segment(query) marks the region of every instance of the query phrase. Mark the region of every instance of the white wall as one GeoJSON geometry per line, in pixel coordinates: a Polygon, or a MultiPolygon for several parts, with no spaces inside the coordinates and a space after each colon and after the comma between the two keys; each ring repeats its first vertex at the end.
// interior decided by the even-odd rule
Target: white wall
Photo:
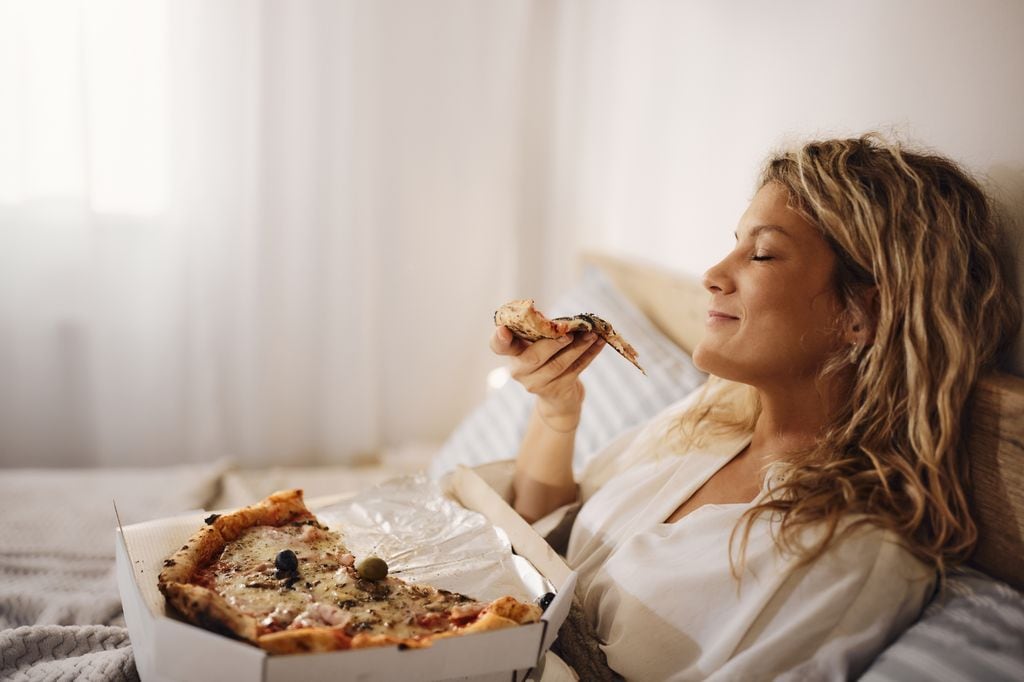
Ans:
{"type": "MultiPolygon", "coordinates": [[[[81,11],[67,15],[61,4],[0,2],[0,150],[0,333],[0,464],[132,464],[235,454],[250,463],[341,460],[382,445],[443,438],[483,394],[486,371],[503,363],[487,349],[493,309],[505,299],[532,296],[546,306],[573,283],[578,249],[600,247],[697,275],[726,252],[763,158],[784,139],[893,129],[965,162],[988,179],[1017,221],[1016,262],[1024,263],[1024,0],[869,0],[860,2],[700,0],[306,0],[284,3],[162,1],[137,12],[121,11],[131,0],[73,4],[81,11]],[[111,222],[97,212],[113,193],[145,203],[150,179],[119,153],[143,148],[147,169],[166,173],[167,215],[155,222],[111,222]],[[74,214],[54,221],[45,204],[11,197],[56,157],[58,191],[74,214]],[[114,160],[132,177],[122,185],[90,174],[94,164],[114,160]],[[51,111],[33,106],[38,94],[59,104],[51,111]],[[140,145],[162,137],[163,155],[140,145]],[[133,133],[109,112],[144,126],[133,133]],[[91,106],[113,92],[118,106],[91,106]],[[51,133],[58,118],[70,136],[51,133]]],[[[1017,346],[1013,368],[1024,375],[1024,348],[1017,346]]]]}
{"type": "MultiPolygon", "coordinates": [[[[632,255],[698,275],[730,248],[735,223],[752,193],[756,171],[766,154],[787,139],[860,133],[871,129],[894,132],[961,161],[979,174],[1013,217],[1017,267],[1024,272],[1024,44],[1024,3],[1019,0],[830,2],[791,0],[784,2],[605,2],[565,5],[561,14],[566,40],[560,45],[562,126],[577,125],[577,134],[562,138],[557,157],[558,178],[575,185],[577,192],[552,198],[552,214],[578,231],[582,244],[632,255]]],[[[1010,367],[1024,375],[1024,346],[1018,342],[1010,367]]]]}

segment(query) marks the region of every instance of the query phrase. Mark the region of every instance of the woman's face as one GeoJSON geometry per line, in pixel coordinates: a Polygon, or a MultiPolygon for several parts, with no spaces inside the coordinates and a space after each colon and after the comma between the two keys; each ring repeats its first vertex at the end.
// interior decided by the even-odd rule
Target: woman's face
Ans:
{"type": "Polygon", "coordinates": [[[841,309],[834,288],[835,254],[814,226],[787,206],[788,192],[780,185],[771,182],[759,190],[738,223],[736,246],[724,259],[705,273],[703,284],[711,294],[705,334],[693,353],[695,364],[703,370],[723,378],[763,388],[783,388],[815,380],[824,361],[840,344],[835,322],[841,309]]]}

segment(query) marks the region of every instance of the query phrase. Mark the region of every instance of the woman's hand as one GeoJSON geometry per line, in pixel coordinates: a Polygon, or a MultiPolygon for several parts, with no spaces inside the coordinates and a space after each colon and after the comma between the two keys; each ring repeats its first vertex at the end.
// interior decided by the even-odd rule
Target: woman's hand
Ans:
{"type": "Polygon", "coordinates": [[[498,326],[492,336],[490,346],[494,353],[510,357],[510,375],[531,393],[537,396],[537,413],[548,428],[563,433],[573,432],[578,424],[584,396],[584,387],[578,376],[593,360],[606,343],[592,332],[530,342],[516,337],[507,327],[498,326]]]}

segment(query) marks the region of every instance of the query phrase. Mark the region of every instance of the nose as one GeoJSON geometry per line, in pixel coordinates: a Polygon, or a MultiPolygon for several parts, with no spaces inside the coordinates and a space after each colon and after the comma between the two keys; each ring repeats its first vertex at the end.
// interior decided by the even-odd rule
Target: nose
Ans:
{"type": "Polygon", "coordinates": [[[727,268],[727,259],[723,259],[705,272],[702,279],[702,284],[705,289],[712,293],[720,293],[727,294],[732,292],[734,287],[727,268]]]}

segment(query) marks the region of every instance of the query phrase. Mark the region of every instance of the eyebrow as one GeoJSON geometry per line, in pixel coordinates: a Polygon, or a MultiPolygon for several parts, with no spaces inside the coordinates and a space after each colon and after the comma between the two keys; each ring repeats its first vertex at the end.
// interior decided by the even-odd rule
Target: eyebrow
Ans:
{"type": "MultiPolygon", "coordinates": [[[[760,234],[764,232],[777,232],[787,237],[793,238],[786,229],[781,226],[774,224],[759,224],[750,229],[748,237],[751,238],[755,238],[760,234]]],[[[737,240],[739,239],[738,232],[734,232],[734,236],[737,240]]]]}

